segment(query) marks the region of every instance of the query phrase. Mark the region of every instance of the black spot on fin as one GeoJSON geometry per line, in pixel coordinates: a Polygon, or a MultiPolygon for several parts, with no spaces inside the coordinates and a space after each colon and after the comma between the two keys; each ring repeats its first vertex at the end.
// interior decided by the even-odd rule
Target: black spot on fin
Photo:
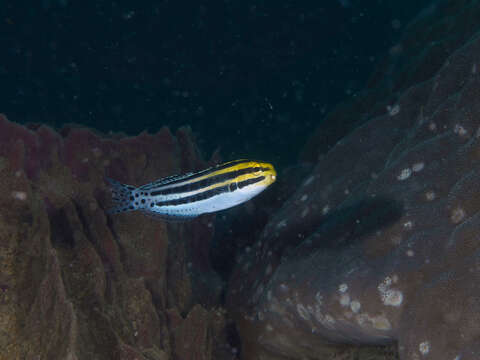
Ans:
{"type": "Polygon", "coordinates": [[[182,222],[187,221],[196,217],[198,216],[196,215],[191,216],[179,215],[174,215],[160,214],[150,211],[147,209],[143,211],[142,212],[142,213],[149,217],[170,222],[182,222]]]}
{"type": "Polygon", "coordinates": [[[136,210],[138,208],[134,205],[133,196],[133,191],[136,188],[130,185],[123,184],[113,179],[106,177],[105,180],[110,183],[111,190],[112,194],[113,206],[106,212],[111,214],[136,210]]]}

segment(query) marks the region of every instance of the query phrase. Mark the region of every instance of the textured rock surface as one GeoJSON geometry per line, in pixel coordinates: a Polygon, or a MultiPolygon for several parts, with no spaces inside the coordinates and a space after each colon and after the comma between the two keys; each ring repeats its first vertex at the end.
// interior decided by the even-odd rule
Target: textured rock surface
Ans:
{"type": "Polygon", "coordinates": [[[378,116],[384,113],[386,109],[395,111],[394,105],[398,98],[406,90],[412,86],[432,78],[450,55],[472,37],[478,30],[478,19],[480,15],[480,7],[478,0],[441,0],[432,2],[430,6],[426,8],[405,28],[403,36],[399,42],[391,47],[390,52],[377,67],[364,90],[352,97],[350,101],[339,105],[334,111],[330,112],[308,141],[301,156],[304,161],[316,162],[319,155],[323,154],[348,133],[374,116],[378,116]]]}
{"type": "Polygon", "coordinates": [[[104,210],[110,196],[102,179],[106,175],[131,184],[141,184],[161,176],[193,169],[205,165],[199,158],[188,129],[179,130],[175,138],[166,128],[154,135],[143,134],[132,138],[106,139],[80,128],[63,129],[62,136],[43,126],[29,130],[0,117],[0,359],[170,359],[232,359],[233,355],[226,342],[226,320],[223,312],[212,308],[219,300],[218,280],[210,268],[207,249],[213,230],[210,218],[206,217],[182,226],[158,221],[136,214],[106,217],[104,210]]]}
{"type": "Polygon", "coordinates": [[[480,203],[478,193],[480,186],[480,130],[479,109],[480,84],[478,57],[480,53],[480,40],[477,36],[449,57],[434,77],[407,89],[394,105],[396,109],[374,117],[339,142],[324,156],[320,158],[311,174],[265,227],[262,237],[241,259],[230,285],[228,304],[235,316],[244,345],[244,359],[267,359],[281,356],[294,359],[323,359],[332,354],[329,343],[372,344],[398,343],[399,359],[463,360],[479,358],[480,316],[480,203]]]}

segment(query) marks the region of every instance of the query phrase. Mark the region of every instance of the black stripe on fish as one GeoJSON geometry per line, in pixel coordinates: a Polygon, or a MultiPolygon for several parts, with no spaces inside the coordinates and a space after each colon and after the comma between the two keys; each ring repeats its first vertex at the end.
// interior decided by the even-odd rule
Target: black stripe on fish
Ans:
{"type": "Polygon", "coordinates": [[[161,186],[172,185],[180,182],[192,180],[196,177],[204,176],[216,171],[222,170],[226,168],[247,162],[251,162],[251,160],[236,160],[234,161],[228,162],[220,165],[214,166],[204,170],[198,172],[185,174],[181,175],[175,175],[160,179],[152,183],[147,184],[141,187],[142,189],[146,190],[150,190],[157,186],[161,186]]]}
{"type": "Polygon", "coordinates": [[[249,179],[236,183],[236,182],[228,184],[224,186],[220,186],[213,189],[207,190],[194,195],[188,196],[182,198],[164,201],[156,202],[155,205],[160,207],[163,206],[172,206],[177,205],[188,204],[207,199],[220,194],[237,190],[249,185],[255,184],[255,183],[263,181],[266,178],[263,176],[249,179]]]}
{"type": "Polygon", "coordinates": [[[238,183],[238,188],[241,189],[246,186],[251,185],[264,180],[266,178],[263,176],[259,176],[261,177],[252,178],[239,182],[238,183]]]}
{"type": "MultiPolygon", "coordinates": [[[[196,182],[192,182],[187,184],[162,190],[161,188],[157,190],[150,193],[151,196],[166,195],[177,193],[181,193],[195,191],[199,190],[206,187],[211,186],[218,183],[222,183],[234,179],[239,176],[260,171],[264,171],[268,170],[267,168],[255,167],[251,167],[224,173],[209,177],[196,182]]],[[[200,175],[204,177],[204,174],[200,175]]]]}

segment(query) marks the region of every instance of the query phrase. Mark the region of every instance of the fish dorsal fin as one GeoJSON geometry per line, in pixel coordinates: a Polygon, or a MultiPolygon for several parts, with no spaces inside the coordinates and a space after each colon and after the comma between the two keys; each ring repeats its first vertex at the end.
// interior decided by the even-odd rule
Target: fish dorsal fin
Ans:
{"type": "Polygon", "coordinates": [[[160,179],[151,183],[146,184],[140,187],[139,189],[143,190],[147,190],[156,187],[160,186],[167,185],[173,182],[184,179],[193,175],[194,174],[193,172],[189,172],[189,173],[178,175],[171,175],[160,179]]]}

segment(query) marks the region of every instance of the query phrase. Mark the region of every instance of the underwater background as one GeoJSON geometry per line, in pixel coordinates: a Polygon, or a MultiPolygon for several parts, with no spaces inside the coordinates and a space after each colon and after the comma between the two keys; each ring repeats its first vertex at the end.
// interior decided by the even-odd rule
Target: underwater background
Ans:
{"type": "Polygon", "coordinates": [[[392,0],[278,1],[99,1],[41,0],[36,2],[0,0],[0,223],[0,359],[70,359],[207,360],[342,359],[459,360],[480,359],[480,203],[478,199],[480,172],[479,0],[396,1],[392,0]],[[105,176],[137,186],[168,176],[201,170],[221,162],[244,158],[271,162],[277,170],[277,181],[260,195],[236,208],[182,222],[170,222],[136,213],[108,214],[112,199],[105,176]]]}
{"type": "Polygon", "coordinates": [[[43,123],[59,127],[66,123],[77,123],[103,131],[122,131],[132,136],[146,130],[153,132],[165,125],[175,129],[183,125],[191,125],[202,150],[208,155],[220,147],[225,158],[250,157],[265,158],[283,165],[292,163],[309,134],[335,105],[352,97],[363,88],[373,69],[396,43],[408,21],[427,5],[430,1],[330,1],[319,3],[312,1],[212,1],[201,3],[174,1],[146,1],[136,4],[129,1],[93,1],[45,0],[34,2],[4,0],[0,5],[2,19],[0,40],[4,49],[0,70],[2,85],[2,110],[13,121],[43,123]]]}

